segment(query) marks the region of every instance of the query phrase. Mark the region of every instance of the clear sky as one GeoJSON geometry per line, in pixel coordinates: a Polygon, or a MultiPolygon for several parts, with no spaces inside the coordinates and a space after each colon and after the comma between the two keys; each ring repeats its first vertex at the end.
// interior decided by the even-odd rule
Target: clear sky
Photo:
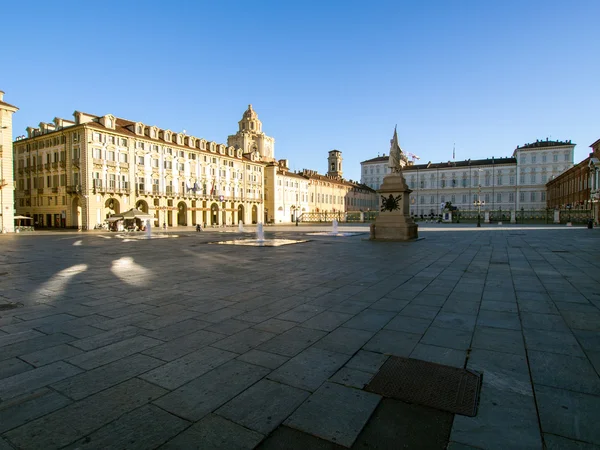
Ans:
{"type": "Polygon", "coordinates": [[[75,110],[101,115],[110,114],[223,143],[237,130],[237,122],[250,102],[263,122],[263,131],[276,139],[276,158],[288,158],[292,169],[312,168],[324,174],[328,150],[338,149],[343,153],[345,178],[360,178],[360,162],[387,152],[395,124],[403,150],[419,155],[422,162],[451,160],[454,143],[457,159],[510,156],[516,146],[540,139],[570,139],[576,144],[575,161],[586,158],[591,143],[600,138],[600,0],[565,0],[315,1],[166,1],[34,2],[3,2],[0,12],[0,30],[4,38],[1,52],[0,89],[6,91],[5,101],[21,108],[14,117],[15,135],[25,134],[25,127],[58,117],[70,118],[75,110]]]}

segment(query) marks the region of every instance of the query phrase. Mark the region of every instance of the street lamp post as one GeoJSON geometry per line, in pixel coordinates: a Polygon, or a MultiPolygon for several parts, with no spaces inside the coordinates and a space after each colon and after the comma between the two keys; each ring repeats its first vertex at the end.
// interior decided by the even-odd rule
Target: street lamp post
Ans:
{"type": "Polygon", "coordinates": [[[481,205],[485,205],[485,202],[482,202],[481,199],[481,186],[479,183],[478,190],[478,200],[474,201],[474,205],[478,207],[477,227],[481,227],[480,217],[481,209],[481,205]]]}

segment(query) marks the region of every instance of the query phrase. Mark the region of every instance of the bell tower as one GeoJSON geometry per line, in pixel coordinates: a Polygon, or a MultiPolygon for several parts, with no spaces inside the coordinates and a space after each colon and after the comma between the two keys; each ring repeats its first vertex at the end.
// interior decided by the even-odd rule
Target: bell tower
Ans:
{"type": "Polygon", "coordinates": [[[275,161],[274,152],[274,138],[265,135],[262,131],[262,124],[252,106],[248,104],[248,108],[243,114],[242,118],[238,123],[238,132],[234,135],[228,136],[227,142],[228,146],[232,146],[242,149],[244,154],[252,153],[260,155],[260,160],[270,162],[275,161]]]}
{"type": "Polygon", "coordinates": [[[337,150],[330,150],[328,158],[328,170],[327,175],[332,177],[341,178],[343,174],[342,167],[342,160],[341,151],[337,150]]]}

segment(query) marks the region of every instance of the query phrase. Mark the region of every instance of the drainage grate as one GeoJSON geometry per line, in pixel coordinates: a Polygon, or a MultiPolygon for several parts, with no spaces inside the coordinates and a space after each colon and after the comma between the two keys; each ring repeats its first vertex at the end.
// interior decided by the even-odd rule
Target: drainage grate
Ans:
{"type": "Polygon", "coordinates": [[[471,417],[476,415],[481,379],[481,375],[467,370],[414,359],[397,357],[390,357],[365,389],[371,392],[411,403],[418,404],[471,417]]]}

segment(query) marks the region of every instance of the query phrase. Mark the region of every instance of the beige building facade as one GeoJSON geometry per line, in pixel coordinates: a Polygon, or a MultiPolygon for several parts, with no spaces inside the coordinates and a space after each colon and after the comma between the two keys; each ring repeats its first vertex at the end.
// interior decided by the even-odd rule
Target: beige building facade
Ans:
{"type": "Polygon", "coordinates": [[[8,103],[4,102],[4,92],[0,90],[0,233],[15,232],[14,213],[14,195],[15,187],[13,175],[13,166],[12,125],[12,116],[19,109],[8,103]]]}
{"type": "Polygon", "coordinates": [[[329,151],[328,164],[332,166],[327,175],[320,175],[315,171],[290,172],[287,160],[276,160],[274,150],[275,140],[262,132],[262,123],[250,104],[238,124],[238,131],[227,138],[227,145],[116,117],[110,114],[99,116],[76,111],[72,121],[59,118],[27,129],[27,135],[17,139],[14,144],[17,213],[34,218],[37,227],[61,227],[92,229],[103,225],[109,216],[125,212],[134,207],[154,216],[154,226],[190,226],[198,224],[213,226],[256,223],[260,222],[287,223],[307,219],[309,213],[343,213],[347,211],[369,210],[377,207],[377,196],[372,189],[342,178],[342,159],[340,150],[329,151]]]}
{"type": "Polygon", "coordinates": [[[216,225],[259,222],[263,216],[264,166],[255,153],[244,153],[242,149],[116,117],[110,114],[98,116],[75,111],[73,121],[56,118],[50,123],[40,123],[38,127],[27,128],[27,136],[14,142],[17,184],[16,208],[19,213],[33,217],[38,226],[92,229],[102,224],[110,215],[124,212],[134,207],[155,216],[154,225],[189,226],[199,224],[216,225]]]}

